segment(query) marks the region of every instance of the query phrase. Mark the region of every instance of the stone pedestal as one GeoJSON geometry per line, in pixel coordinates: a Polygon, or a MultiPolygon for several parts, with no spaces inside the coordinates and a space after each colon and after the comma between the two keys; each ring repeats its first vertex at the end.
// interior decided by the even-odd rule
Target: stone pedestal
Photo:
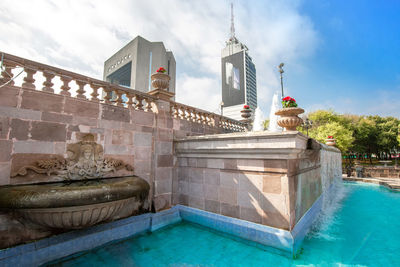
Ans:
{"type": "Polygon", "coordinates": [[[159,99],[166,101],[172,100],[172,99],[175,95],[176,94],[171,92],[164,90],[166,89],[155,89],[151,91],[150,90],[149,94],[158,98],[159,99]]]}

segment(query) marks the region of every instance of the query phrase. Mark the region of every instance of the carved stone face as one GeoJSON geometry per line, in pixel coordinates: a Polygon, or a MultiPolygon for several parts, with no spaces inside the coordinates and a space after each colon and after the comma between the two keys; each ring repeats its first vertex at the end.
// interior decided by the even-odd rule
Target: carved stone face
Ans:
{"type": "Polygon", "coordinates": [[[92,154],[91,150],[87,149],[86,149],[83,154],[84,158],[88,160],[90,159],[92,154]]]}

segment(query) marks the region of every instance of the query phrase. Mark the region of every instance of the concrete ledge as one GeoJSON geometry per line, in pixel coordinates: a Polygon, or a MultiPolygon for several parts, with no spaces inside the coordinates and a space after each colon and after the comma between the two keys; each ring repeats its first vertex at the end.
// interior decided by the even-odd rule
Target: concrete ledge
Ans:
{"type": "Polygon", "coordinates": [[[179,222],[182,220],[180,215],[179,212],[179,207],[175,206],[173,208],[166,210],[153,214],[152,218],[151,223],[150,231],[154,231],[166,226],[179,222]]]}
{"type": "Polygon", "coordinates": [[[381,178],[369,177],[365,178],[349,177],[343,177],[343,179],[344,181],[353,182],[368,183],[385,186],[386,187],[392,190],[396,191],[400,191],[400,180],[397,178],[381,178]]]}
{"type": "Polygon", "coordinates": [[[231,235],[267,246],[281,250],[291,255],[292,253],[292,245],[293,241],[290,232],[283,230],[267,226],[246,221],[221,215],[189,207],[178,205],[180,214],[183,220],[188,221],[231,235]]]}
{"type": "Polygon", "coordinates": [[[44,239],[31,243],[7,249],[0,250],[0,266],[37,266],[53,260],[68,256],[82,251],[89,250],[94,248],[116,240],[125,238],[143,232],[148,231],[150,228],[152,214],[145,214],[143,215],[135,216],[117,221],[96,226],[81,230],[74,231],[44,239]]]}

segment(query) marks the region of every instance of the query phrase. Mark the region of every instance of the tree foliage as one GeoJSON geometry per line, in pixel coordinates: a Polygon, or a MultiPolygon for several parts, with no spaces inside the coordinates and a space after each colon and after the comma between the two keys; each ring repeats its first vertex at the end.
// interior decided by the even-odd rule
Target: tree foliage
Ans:
{"type": "MultiPolygon", "coordinates": [[[[393,117],[367,116],[361,116],[348,114],[340,115],[331,110],[319,110],[308,114],[308,118],[314,123],[309,130],[309,136],[323,143],[328,135],[332,136],[336,139],[338,148],[345,152],[351,151],[353,152],[379,155],[381,152],[390,153],[394,148],[400,148],[400,120],[393,117]]],[[[300,130],[305,133],[305,128],[300,130]]]]}

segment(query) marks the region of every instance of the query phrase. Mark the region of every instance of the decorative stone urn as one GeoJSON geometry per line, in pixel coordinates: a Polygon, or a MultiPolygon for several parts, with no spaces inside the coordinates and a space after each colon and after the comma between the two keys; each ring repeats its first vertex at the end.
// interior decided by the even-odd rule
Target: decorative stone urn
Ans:
{"type": "Polygon", "coordinates": [[[159,72],[157,72],[151,75],[151,83],[154,88],[157,89],[163,90],[168,88],[169,86],[170,76],[167,74],[159,72]]]}
{"type": "Polygon", "coordinates": [[[331,138],[324,140],[326,141],[326,145],[331,146],[335,146],[336,144],[336,140],[337,139],[331,138]]]}
{"type": "Polygon", "coordinates": [[[301,125],[303,121],[302,119],[298,117],[298,115],[304,113],[304,109],[296,107],[291,107],[287,108],[283,108],[276,111],[275,114],[280,116],[277,121],[277,124],[281,127],[285,128],[286,131],[295,131],[297,126],[301,125]]]}
{"type": "Polygon", "coordinates": [[[159,72],[157,72],[151,75],[151,83],[152,85],[155,89],[149,92],[150,95],[153,95],[163,100],[170,100],[175,94],[166,90],[170,87],[169,86],[170,76],[167,74],[159,72]]]}
{"type": "Polygon", "coordinates": [[[241,112],[241,117],[243,118],[242,122],[246,124],[246,128],[249,129],[250,127],[252,111],[249,107],[248,105],[245,105],[243,109],[239,112],[241,112]]]}

